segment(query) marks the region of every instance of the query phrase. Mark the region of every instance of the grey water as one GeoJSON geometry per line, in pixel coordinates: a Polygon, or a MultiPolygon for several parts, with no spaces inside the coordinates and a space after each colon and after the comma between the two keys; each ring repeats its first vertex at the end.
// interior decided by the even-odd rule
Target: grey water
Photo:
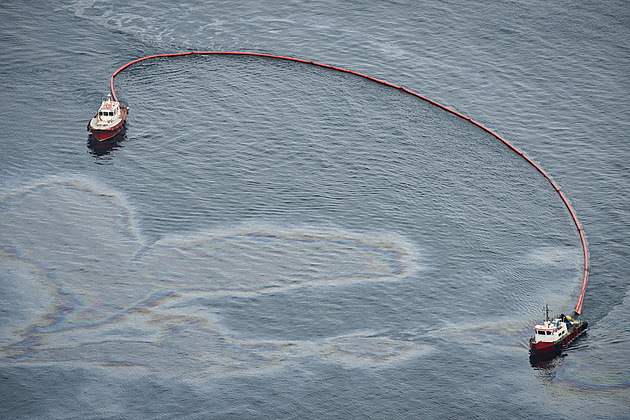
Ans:
{"type": "Polygon", "coordinates": [[[0,93],[0,418],[539,418],[630,418],[629,194],[630,8],[623,2],[401,2],[140,2],[108,3],[79,0],[62,2],[3,2],[0,6],[0,93]],[[579,233],[559,195],[537,170],[487,132],[415,96],[353,74],[277,58],[213,55],[148,60],[130,67],[115,77],[116,95],[130,110],[125,138],[106,146],[90,143],[85,126],[109,90],[109,77],[121,66],[142,56],[187,51],[243,51],[293,57],[348,69],[409,89],[477,121],[509,141],[548,173],[572,205],[588,241],[589,275],[582,317],[590,322],[588,332],[554,360],[534,365],[528,359],[528,341],[532,325],[542,320],[546,303],[554,313],[572,314],[581,288],[584,263],[579,233]]]}

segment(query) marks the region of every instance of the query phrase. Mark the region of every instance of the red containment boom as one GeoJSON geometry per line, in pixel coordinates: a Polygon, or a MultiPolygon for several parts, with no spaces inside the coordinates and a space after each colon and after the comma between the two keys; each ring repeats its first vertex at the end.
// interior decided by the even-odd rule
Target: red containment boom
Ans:
{"type": "Polygon", "coordinates": [[[156,58],[177,57],[191,55],[232,55],[255,56],[286,60],[304,63],[352,74],[359,76],[384,85],[397,89],[421,99],[465,120],[485,131],[493,136],[502,142],[513,151],[519,155],[540,172],[548,181],[558,194],[569,211],[574,222],[581,239],[584,259],[584,273],[581,293],[574,311],[579,315],[581,312],[586,288],[588,268],[588,257],[586,241],[583,232],[576,216],[568,201],[562,193],[559,188],[547,174],[546,172],[522,152],[504,139],[479,123],[449,108],[405,88],[353,71],[329,65],[301,59],[263,53],[245,52],[213,51],[192,51],[190,52],[180,53],[160,54],[143,57],[130,62],[119,68],[111,77],[110,85],[111,93],[115,101],[117,100],[114,90],[114,80],[115,76],[125,69],[132,65],[145,60],[156,58]]]}

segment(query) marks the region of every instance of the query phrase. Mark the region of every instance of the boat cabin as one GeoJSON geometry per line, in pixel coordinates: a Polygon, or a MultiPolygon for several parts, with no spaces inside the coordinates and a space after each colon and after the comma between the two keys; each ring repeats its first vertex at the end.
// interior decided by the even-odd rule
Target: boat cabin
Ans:
{"type": "Polygon", "coordinates": [[[553,342],[557,340],[566,334],[567,334],[571,326],[570,318],[562,314],[560,317],[552,320],[547,319],[543,324],[534,326],[535,341],[553,342]]]}
{"type": "Polygon", "coordinates": [[[106,111],[100,110],[98,114],[102,119],[105,119],[107,117],[113,117],[115,113],[113,112],[115,111],[106,111]]]}
{"type": "Polygon", "coordinates": [[[567,327],[565,323],[556,322],[560,320],[556,320],[552,321],[548,321],[543,325],[536,325],[534,328],[535,337],[536,341],[545,341],[552,342],[558,340],[561,336],[567,332],[567,327]]]}
{"type": "Polygon", "coordinates": [[[123,117],[121,113],[121,108],[119,102],[112,99],[111,94],[108,94],[107,98],[104,98],[100,107],[97,113],[94,118],[95,118],[94,123],[96,127],[105,125],[103,124],[109,125],[117,122],[123,117]]]}

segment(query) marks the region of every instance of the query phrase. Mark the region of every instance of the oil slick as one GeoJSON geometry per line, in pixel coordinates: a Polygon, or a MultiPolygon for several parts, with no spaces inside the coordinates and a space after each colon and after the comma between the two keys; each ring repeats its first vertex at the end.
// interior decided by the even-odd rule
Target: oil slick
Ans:
{"type": "Polygon", "coordinates": [[[234,297],[244,293],[287,292],[308,285],[336,285],[360,282],[401,280],[418,271],[413,246],[394,235],[371,235],[316,228],[254,229],[247,227],[167,237],[147,245],[136,225],[132,209],[123,196],[89,181],[78,179],[56,179],[15,190],[0,200],[0,262],[4,272],[3,290],[11,307],[22,308],[23,316],[12,316],[2,324],[2,361],[14,363],[33,363],[74,362],[157,371],[187,372],[195,377],[278,365],[281,361],[296,355],[360,360],[383,364],[414,352],[414,344],[402,344],[386,339],[335,337],[316,343],[290,342],[275,340],[248,340],[223,328],[220,313],[214,313],[204,301],[205,296],[220,294],[234,297]]]}

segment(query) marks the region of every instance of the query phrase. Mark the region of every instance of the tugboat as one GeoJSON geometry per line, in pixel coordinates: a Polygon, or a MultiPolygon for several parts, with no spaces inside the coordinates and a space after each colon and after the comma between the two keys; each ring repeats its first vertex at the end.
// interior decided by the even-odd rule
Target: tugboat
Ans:
{"type": "Polygon", "coordinates": [[[99,142],[102,142],[113,138],[123,133],[126,127],[126,118],[129,108],[121,105],[117,100],[112,99],[111,93],[104,99],[98,111],[88,124],[87,130],[91,132],[92,137],[99,142]]]}
{"type": "Polygon", "coordinates": [[[563,348],[574,340],[587,329],[588,323],[583,320],[577,320],[563,314],[552,320],[549,317],[549,309],[546,305],[546,318],[544,324],[534,325],[534,335],[530,340],[530,358],[535,358],[548,356],[551,357],[558,355],[563,348]]]}

